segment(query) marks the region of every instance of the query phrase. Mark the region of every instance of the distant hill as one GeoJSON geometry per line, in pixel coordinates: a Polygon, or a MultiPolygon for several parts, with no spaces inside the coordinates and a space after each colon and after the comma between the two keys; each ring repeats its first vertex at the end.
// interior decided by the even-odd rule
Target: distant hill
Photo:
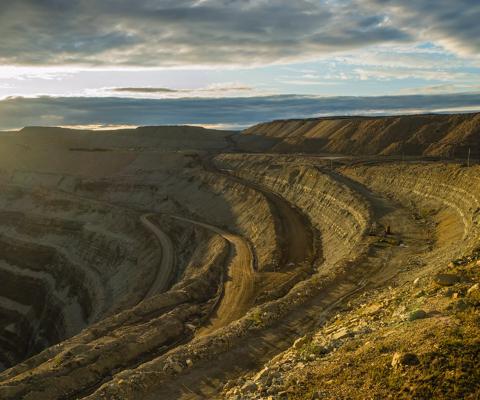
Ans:
{"type": "Polygon", "coordinates": [[[239,146],[247,150],[259,150],[258,145],[260,138],[263,145],[261,150],[288,153],[298,152],[307,153],[336,153],[356,155],[398,155],[463,157],[471,147],[472,156],[480,157],[480,113],[470,114],[438,115],[429,114],[425,115],[379,117],[339,117],[297,120],[281,120],[256,125],[242,132],[242,136],[238,141],[239,146]]]}
{"type": "Polygon", "coordinates": [[[24,170],[46,173],[101,176],[117,173],[135,162],[138,168],[153,168],[159,165],[165,167],[167,157],[172,158],[172,165],[182,165],[175,155],[180,152],[222,151],[230,145],[229,137],[234,132],[212,130],[199,127],[183,126],[161,126],[157,127],[142,127],[134,129],[127,129],[100,131],[79,130],[53,127],[28,127],[16,132],[5,132],[0,135],[0,171],[24,170]]]}
{"type": "Polygon", "coordinates": [[[82,130],[53,127],[25,127],[14,136],[17,141],[22,141],[28,145],[51,145],[67,147],[105,147],[109,148],[136,147],[151,149],[162,149],[167,151],[189,149],[221,149],[227,145],[227,137],[234,132],[208,129],[194,126],[147,126],[138,128],[111,130],[82,130]]]}

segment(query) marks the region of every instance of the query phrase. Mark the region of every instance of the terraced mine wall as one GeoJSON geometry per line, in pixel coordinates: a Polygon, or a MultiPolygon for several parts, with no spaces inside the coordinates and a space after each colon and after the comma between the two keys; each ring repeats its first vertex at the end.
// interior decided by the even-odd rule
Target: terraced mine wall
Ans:
{"type": "Polygon", "coordinates": [[[371,218],[371,211],[368,202],[358,193],[339,182],[335,178],[319,169],[311,166],[300,166],[276,165],[255,156],[224,155],[217,158],[220,165],[247,179],[260,183],[266,187],[279,194],[306,214],[320,233],[324,261],[331,265],[343,258],[353,257],[369,226],[371,218]]]}
{"type": "Polygon", "coordinates": [[[25,358],[76,334],[90,324],[106,316],[137,304],[146,295],[146,282],[151,281],[157,268],[161,253],[155,238],[138,221],[138,216],[123,212],[120,219],[117,211],[69,199],[63,195],[7,185],[2,187],[0,202],[2,209],[0,216],[0,278],[5,286],[0,299],[0,312],[2,319],[0,330],[1,363],[6,367],[16,364],[25,358]]]}
{"type": "MultiPolygon", "coordinates": [[[[198,240],[193,247],[191,260],[185,268],[181,279],[167,292],[146,299],[134,307],[116,314],[90,326],[72,339],[63,341],[60,345],[51,347],[22,363],[11,368],[2,375],[2,381],[14,378],[12,382],[0,388],[0,397],[8,399],[62,398],[68,396],[83,398],[94,388],[104,380],[108,380],[113,371],[129,369],[153,359],[192,336],[194,327],[203,323],[205,316],[210,315],[219,295],[222,281],[225,261],[228,256],[229,250],[225,240],[218,235],[202,228],[195,228],[198,240]],[[34,370],[33,374],[24,373],[34,370]]],[[[186,242],[187,237],[183,237],[179,245],[186,242]]],[[[162,222],[155,218],[154,223],[162,222]]]]}
{"type": "Polygon", "coordinates": [[[436,220],[437,238],[431,238],[438,240],[443,247],[450,247],[450,258],[458,257],[471,251],[479,245],[480,231],[480,167],[476,166],[468,168],[457,164],[445,164],[441,163],[429,164],[420,163],[416,164],[397,163],[369,166],[362,166],[346,167],[342,169],[343,173],[350,176],[377,191],[385,194],[409,207],[418,211],[420,216],[428,215],[436,220]]]}
{"type": "Polygon", "coordinates": [[[245,236],[256,251],[256,265],[259,270],[268,270],[278,263],[280,251],[275,232],[275,220],[269,203],[261,193],[249,187],[233,181],[219,174],[198,169],[193,169],[185,173],[174,172],[145,178],[140,183],[133,178],[127,177],[121,179],[101,180],[82,179],[77,181],[74,191],[78,194],[90,198],[95,198],[118,204],[124,204],[137,209],[148,209],[160,213],[190,216],[197,220],[208,222],[245,236]]]}
{"type": "Polygon", "coordinates": [[[229,223],[231,229],[243,236],[249,239],[256,256],[256,266],[259,271],[272,270],[278,263],[280,256],[280,250],[275,229],[276,224],[274,215],[270,204],[261,193],[253,189],[235,182],[219,174],[205,173],[201,178],[209,187],[211,191],[227,200],[231,207],[235,220],[229,223]]]}
{"type": "Polygon", "coordinates": [[[180,346],[168,353],[143,364],[134,370],[126,370],[116,375],[113,380],[102,385],[86,399],[97,399],[110,396],[120,396],[127,399],[134,399],[142,393],[148,399],[156,397],[146,395],[162,388],[162,382],[176,375],[175,366],[188,364],[189,360],[195,365],[199,363],[215,363],[216,357],[236,346],[242,346],[243,340],[261,330],[273,325],[308,301],[326,287],[333,284],[338,273],[342,274],[351,258],[363,256],[364,237],[370,224],[371,212],[368,202],[360,195],[327,173],[312,167],[279,167],[253,157],[243,162],[244,155],[238,158],[232,155],[217,158],[216,163],[219,168],[228,169],[231,174],[237,174],[247,181],[255,182],[278,193],[308,215],[321,234],[325,261],[322,266],[331,266],[331,270],[321,267],[318,272],[293,287],[284,297],[266,303],[253,308],[242,318],[227,326],[210,336],[196,338],[186,346],[180,346]],[[135,388],[131,385],[120,385],[124,381],[135,382],[135,388]]]}
{"type": "Polygon", "coordinates": [[[472,157],[480,158],[480,114],[460,114],[458,115],[425,115],[382,117],[353,117],[274,121],[253,126],[243,132],[237,143],[246,150],[258,151],[257,145],[259,141],[265,142],[262,150],[283,153],[324,153],[362,155],[397,155],[428,156],[458,158],[466,158],[470,148],[472,157]],[[249,148],[249,136],[251,144],[249,148]]]}

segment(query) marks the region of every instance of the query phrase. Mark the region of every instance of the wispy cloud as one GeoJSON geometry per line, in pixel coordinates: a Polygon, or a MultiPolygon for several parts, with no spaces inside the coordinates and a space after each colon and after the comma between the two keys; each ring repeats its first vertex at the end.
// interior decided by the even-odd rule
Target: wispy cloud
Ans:
{"type": "Polygon", "coordinates": [[[131,87],[127,87],[125,88],[112,88],[113,92],[126,93],[177,93],[178,91],[179,90],[175,90],[166,88],[151,88],[131,87]]]}
{"type": "Polygon", "coordinates": [[[315,58],[326,54],[383,43],[401,43],[432,42],[459,54],[477,57],[480,52],[480,3],[476,0],[334,0],[330,1],[288,0],[152,0],[101,0],[95,1],[17,0],[2,3],[0,17],[0,60],[3,64],[52,65],[77,64],[99,65],[172,66],[199,65],[255,65],[315,58]]]}
{"type": "Polygon", "coordinates": [[[104,93],[119,93],[129,95],[139,95],[143,97],[148,96],[159,98],[173,98],[196,97],[232,97],[246,95],[255,96],[253,95],[258,95],[258,91],[253,87],[235,83],[224,83],[220,84],[213,84],[203,88],[189,89],[177,89],[158,87],[130,87],[108,88],[104,89],[104,93]]]}
{"type": "Polygon", "coordinates": [[[400,91],[401,94],[409,95],[414,94],[441,94],[464,93],[480,93],[480,84],[473,84],[463,83],[454,84],[448,83],[444,84],[425,86],[421,86],[414,88],[405,88],[400,91]]]}

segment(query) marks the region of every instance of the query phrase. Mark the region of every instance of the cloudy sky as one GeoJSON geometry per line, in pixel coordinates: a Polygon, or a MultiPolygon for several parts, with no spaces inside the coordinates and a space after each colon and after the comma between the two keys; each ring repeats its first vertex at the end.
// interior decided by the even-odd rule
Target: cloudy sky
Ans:
{"type": "Polygon", "coordinates": [[[279,117],[282,110],[289,116],[301,116],[361,113],[391,113],[421,111],[480,110],[480,0],[111,0],[17,0],[0,3],[0,130],[29,125],[91,125],[187,123],[238,126],[279,117]],[[243,107],[243,118],[226,116],[241,113],[243,107]]]}

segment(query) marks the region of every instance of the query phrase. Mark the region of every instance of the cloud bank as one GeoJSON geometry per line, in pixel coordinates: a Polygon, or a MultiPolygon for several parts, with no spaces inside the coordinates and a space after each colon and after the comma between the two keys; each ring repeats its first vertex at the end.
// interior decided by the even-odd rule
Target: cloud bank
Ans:
{"type": "Polygon", "coordinates": [[[231,128],[243,128],[259,122],[277,119],[300,118],[335,115],[383,115],[409,113],[453,111],[480,111],[480,93],[475,94],[390,96],[382,97],[339,97],[325,98],[288,95],[284,96],[208,99],[146,99],[124,98],[78,98],[74,97],[60,98],[49,97],[31,98],[10,98],[0,102],[0,130],[15,129],[26,126],[95,125],[99,126],[120,125],[157,125],[190,124],[209,126],[213,125],[231,128]]]}
{"type": "Polygon", "coordinates": [[[4,64],[56,65],[69,64],[157,66],[176,66],[232,64],[238,65],[261,64],[312,58],[328,53],[390,42],[413,42],[419,40],[437,42],[452,50],[477,55],[480,49],[480,2],[476,0],[210,0],[84,0],[73,1],[53,0],[17,0],[3,2],[0,6],[0,62],[4,64]]]}

